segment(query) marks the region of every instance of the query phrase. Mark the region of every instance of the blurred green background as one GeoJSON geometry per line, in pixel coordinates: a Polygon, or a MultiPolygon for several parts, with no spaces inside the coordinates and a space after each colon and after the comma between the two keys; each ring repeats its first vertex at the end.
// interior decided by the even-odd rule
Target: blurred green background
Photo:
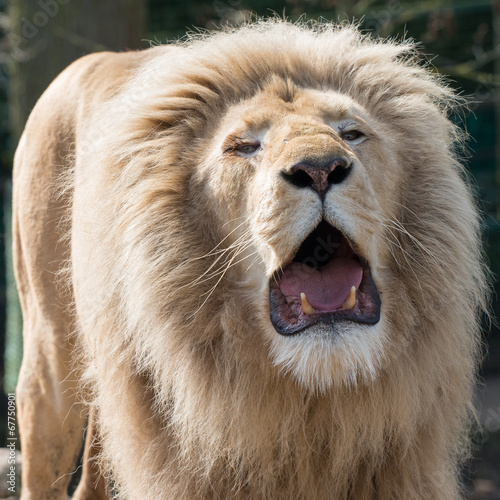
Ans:
{"type": "MultiPolygon", "coordinates": [[[[21,327],[22,321],[12,275],[10,244],[10,213],[12,157],[29,112],[40,95],[53,78],[74,59],[94,51],[147,48],[151,41],[163,43],[180,38],[190,29],[213,29],[226,24],[237,25],[255,16],[284,15],[290,19],[358,20],[364,30],[383,37],[412,38],[420,42],[421,53],[430,61],[433,69],[449,77],[449,83],[468,99],[469,109],[463,110],[454,118],[471,136],[466,162],[477,184],[477,195],[483,211],[484,235],[490,265],[495,277],[495,293],[492,306],[495,317],[500,317],[500,306],[497,297],[500,290],[500,156],[500,0],[212,0],[0,0],[0,212],[0,317],[0,373],[1,416],[6,412],[6,393],[14,391],[22,352],[21,327]]],[[[470,488],[469,499],[500,499],[500,331],[497,325],[485,325],[485,359],[482,370],[485,383],[478,392],[481,409],[481,428],[477,431],[475,459],[463,473],[470,488]]],[[[0,436],[4,442],[5,426],[0,420],[0,436]]]]}

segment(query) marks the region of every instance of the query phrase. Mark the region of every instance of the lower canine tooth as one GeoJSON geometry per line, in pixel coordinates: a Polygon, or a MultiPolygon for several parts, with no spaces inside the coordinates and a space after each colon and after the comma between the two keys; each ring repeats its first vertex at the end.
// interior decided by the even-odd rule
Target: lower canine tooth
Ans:
{"type": "Polygon", "coordinates": [[[308,315],[317,313],[316,312],[316,311],[310,304],[306,297],[305,293],[301,293],[300,296],[301,300],[301,304],[303,312],[308,315]]]}
{"type": "Polygon", "coordinates": [[[354,308],[354,307],[356,303],[356,290],[355,286],[352,286],[348,296],[346,300],[342,306],[342,310],[348,310],[354,308]]]}

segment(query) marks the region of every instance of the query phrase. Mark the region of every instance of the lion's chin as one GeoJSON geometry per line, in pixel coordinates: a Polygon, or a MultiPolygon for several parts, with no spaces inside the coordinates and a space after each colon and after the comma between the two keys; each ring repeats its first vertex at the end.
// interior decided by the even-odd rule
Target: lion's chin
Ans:
{"type": "Polygon", "coordinates": [[[289,336],[273,335],[270,353],[274,365],[289,376],[304,390],[324,395],[337,388],[350,388],[373,383],[376,379],[384,360],[387,342],[386,333],[381,321],[376,325],[358,324],[347,321],[338,321],[333,326],[320,322],[308,328],[302,334],[289,336]]]}
{"type": "Polygon", "coordinates": [[[372,325],[379,322],[381,301],[377,288],[372,278],[368,262],[355,253],[346,237],[338,230],[323,220],[303,242],[291,262],[272,276],[269,283],[269,300],[271,321],[276,331],[282,335],[294,335],[321,323],[323,333],[329,332],[334,336],[341,326],[351,322],[361,324],[372,325]]]}

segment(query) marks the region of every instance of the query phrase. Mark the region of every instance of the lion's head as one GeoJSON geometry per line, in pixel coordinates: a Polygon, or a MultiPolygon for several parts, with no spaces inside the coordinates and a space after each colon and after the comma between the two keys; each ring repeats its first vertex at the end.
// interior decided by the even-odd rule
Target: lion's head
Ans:
{"type": "MultiPolygon", "coordinates": [[[[409,498],[408,491],[440,491],[445,499],[454,492],[453,467],[457,456],[456,441],[466,419],[477,352],[478,310],[484,303],[484,281],[478,235],[478,220],[467,181],[454,152],[460,135],[446,114],[455,97],[450,89],[414,59],[412,43],[375,42],[352,27],[319,26],[314,29],[272,21],[190,41],[176,47],[154,49],[130,81],[95,119],[108,131],[83,152],[81,162],[107,166],[94,171],[99,201],[88,212],[95,230],[94,280],[86,293],[84,277],[77,292],[77,304],[92,303],[80,321],[92,341],[97,397],[110,462],[121,445],[112,428],[120,425],[108,400],[111,393],[131,386],[112,361],[120,358],[147,379],[155,403],[150,409],[165,440],[149,451],[148,466],[182,490],[178,479],[185,470],[210,477],[212,492],[229,483],[237,491],[283,492],[283,499],[319,488],[316,498],[339,497],[385,477],[376,467],[402,467],[395,495],[382,498],[409,498]],[[317,485],[312,470],[321,471],[330,488],[317,485]],[[390,447],[391,460],[382,458],[390,447]],[[96,289],[102,295],[95,306],[96,289]]],[[[192,491],[205,491],[197,478],[192,491]]]]}

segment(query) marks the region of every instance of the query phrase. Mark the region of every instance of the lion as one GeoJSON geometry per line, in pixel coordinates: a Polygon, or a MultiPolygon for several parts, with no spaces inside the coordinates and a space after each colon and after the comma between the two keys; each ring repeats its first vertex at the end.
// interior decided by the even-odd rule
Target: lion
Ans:
{"type": "Polygon", "coordinates": [[[23,499],[65,499],[90,414],[83,477],[74,498],[183,499],[268,499],[443,500],[463,497],[459,471],[468,452],[480,342],[480,317],[487,304],[487,281],[472,183],[460,162],[464,136],[448,116],[459,100],[446,83],[424,64],[411,41],[376,40],[353,25],[301,24],[272,20],[191,37],[185,41],[137,52],[93,54],[76,61],[53,82],[35,106],[16,152],[14,174],[14,229],[16,274],[24,316],[24,355],[17,392],[23,463],[23,499]]]}

